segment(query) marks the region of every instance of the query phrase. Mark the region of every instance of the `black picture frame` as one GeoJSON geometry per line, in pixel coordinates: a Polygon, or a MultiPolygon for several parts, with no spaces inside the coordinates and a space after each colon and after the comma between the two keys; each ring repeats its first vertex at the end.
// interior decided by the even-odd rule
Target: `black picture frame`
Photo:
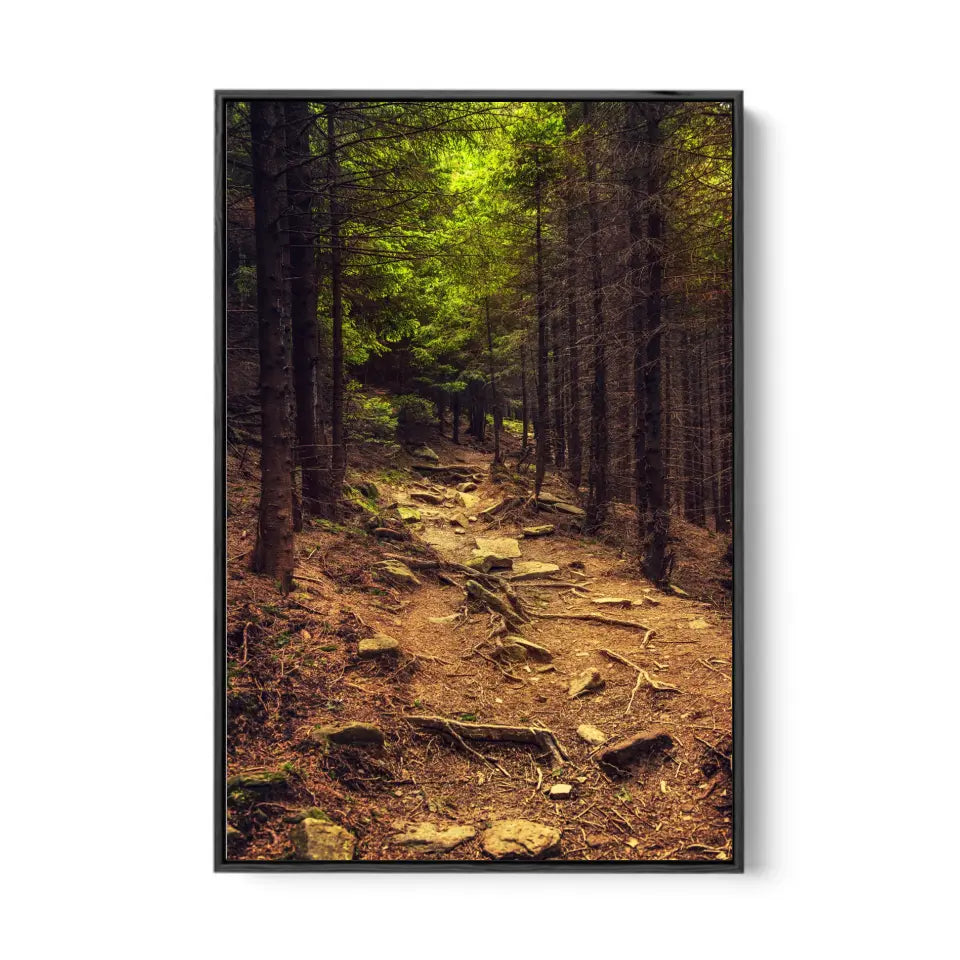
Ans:
{"type": "Polygon", "coordinates": [[[215,94],[215,502],[214,591],[214,872],[385,872],[440,871],[447,872],[506,871],[547,872],[742,873],[744,869],[744,685],[743,652],[744,643],[743,414],[743,174],[743,91],[589,91],[421,90],[417,91],[217,90],[215,94]],[[621,101],[628,100],[679,101],[722,101],[731,103],[733,116],[733,370],[734,406],[733,451],[734,469],[732,534],[734,547],[733,608],[733,855],[729,861],[350,861],[346,862],[230,861],[226,856],[226,256],[225,174],[226,164],[226,105],[232,101],[253,99],[368,100],[560,101],[565,100],[621,101]]]}

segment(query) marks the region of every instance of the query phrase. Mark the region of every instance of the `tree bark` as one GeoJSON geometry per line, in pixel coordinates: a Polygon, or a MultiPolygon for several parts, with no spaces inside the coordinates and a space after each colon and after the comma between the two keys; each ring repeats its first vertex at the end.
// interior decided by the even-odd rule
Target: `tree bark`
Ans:
{"type": "Polygon", "coordinates": [[[344,385],[342,272],[342,254],[341,237],[342,215],[338,186],[339,168],[337,153],[336,108],[328,101],[326,108],[327,143],[329,155],[329,195],[331,282],[332,308],[332,344],[331,465],[330,488],[335,499],[333,513],[337,511],[346,471],[346,452],[344,427],[345,390],[344,385]]]}
{"type": "Polygon", "coordinates": [[[630,243],[628,261],[630,300],[629,309],[633,342],[632,364],[633,382],[633,455],[635,498],[637,510],[637,542],[642,545],[645,535],[648,501],[644,436],[645,432],[644,382],[645,338],[644,244],[645,240],[643,215],[645,196],[644,172],[641,160],[641,130],[640,107],[638,101],[628,101],[627,106],[627,148],[631,155],[631,161],[627,172],[628,194],[628,231],[630,243]]]}
{"type": "Polygon", "coordinates": [[[488,355],[489,374],[491,387],[494,424],[494,462],[498,464],[502,462],[501,447],[500,441],[501,435],[502,418],[498,396],[496,374],[493,349],[493,340],[490,316],[489,295],[485,299],[485,309],[488,355]]]}
{"type": "MultiPolygon", "coordinates": [[[[572,204],[572,197],[568,197],[566,216],[566,252],[567,256],[566,273],[567,356],[568,370],[567,376],[569,401],[568,422],[568,466],[571,483],[576,489],[580,485],[582,474],[582,452],[580,428],[580,384],[576,281],[577,277],[577,261],[574,214],[572,204]]],[[[566,127],[568,135],[572,132],[572,119],[568,108],[566,127]]]]}
{"type": "Polygon", "coordinates": [[[535,496],[539,496],[550,454],[548,391],[548,355],[547,342],[548,332],[546,314],[543,273],[542,234],[542,173],[540,167],[539,151],[535,151],[536,176],[535,181],[535,200],[536,212],[535,235],[536,277],[536,302],[538,333],[537,376],[537,412],[535,428],[536,451],[535,496]]]}
{"type": "Polygon", "coordinates": [[[591,421],[589,485],[585,527],[588,533],[596,531],[604,520],[608,498],[607,481],[609,451],[607,413],[606,363],[602,266],[600,256],[598,203],[596,189],[596,166],[592,139],[596,132],[590,125],[593,105],[588,101],[583,104],[588,131],[585,146],[590,238],[590,260],[592,287],[594,376],[591,395],[591,421]]]}
{"type": "Polygon", "coordinates": [[[317,413],[318,328],[317,323],[318,288],[314,249],[312,167],[307,161],[311,155],[310,128],[313,119],[307,101],[289,100],[284,102],[288,160],[287,183],[289,209],[290,277],[297,449],[302,478],[302,508],[307,515],[329,516],[332,503],[322,449],[319,444],[317,413]]]}
{"type": "Polygon", "coordinates": [[[284,150],[281,103],[275,101],[252,100],[251,106],[252,162],[257,270],[257,296],[261,415],[261,491],[257,540],[254,552],[254,569],[276,580],[284,594],[291,589],[294,568],[293,491],[291,348],[292,334],[284,287],[284,251],[287,241],[283,220],[286,204],[286,182],[283,170],[284,150]]]}
{"type": "Polygon", "coordinates": [[[661,342],[663,265],[661,247],[663,223],[661,211],[659,160],[661,107],[658,103],[643,103],[647,155],[646,163],[647,227],[646,272],[648,287],[646,306],[646,339],[644,381],[646,483],[649,501],[643,563],[646,576],[655,583],[663,584],[667,571],[667,547],[669,531],[669,514],[666,506],[664,467],[661,445],[661,342]]]}

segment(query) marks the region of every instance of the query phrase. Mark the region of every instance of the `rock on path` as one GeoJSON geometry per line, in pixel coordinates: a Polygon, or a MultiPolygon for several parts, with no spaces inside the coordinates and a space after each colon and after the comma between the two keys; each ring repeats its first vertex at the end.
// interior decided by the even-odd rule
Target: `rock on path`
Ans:
{"type": "Polygon", "coordinates": [[[481,844],[484,854],[498,860],[509,860],[524,859],[539,860],[560,853],[560,833],[557,829],[537,822],[521,819],[495,820],[482,835],[481,844]]]}
{"type": "Polygon", "coordinates": [[[307,818],[295,826],[291,834],[297,859],[312,861],[331,861],[352,860],[356,845],[356,836],[338,825],[317,819],[307,818]]]}
{"type": "Polygon", "coordinates": [[[449,852],[458,846],[476,836],[476,830],[470,826],[455,825],[445,830],[438,830],[433,824],[422,822],[406,832],[390,837],[390,844],[406,846],[414,849],[419,852],[432,854],[449,852]]]}

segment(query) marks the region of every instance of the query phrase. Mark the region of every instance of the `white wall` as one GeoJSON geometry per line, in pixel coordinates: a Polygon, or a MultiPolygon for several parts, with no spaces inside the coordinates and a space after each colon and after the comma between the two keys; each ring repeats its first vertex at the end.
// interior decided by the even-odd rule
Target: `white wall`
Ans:
{"type": "Polygon", "coordinates": [[[341,955],[670,957],[943,956],[957,841],[957,598],[958,158],[955,15],[947,4],[805,3],[564,4],[454,3],[276,4],[222,3],[19,5],[6,13],[2,118],[5,410],[3,664],[4,872],[15,889],[5,937],[16,957],[113,957],[341,955]],[[216,876],[211,873],[213,88],[744,88],[747,108],[747,282],[748,704],[748,873],[743,877],[562,875],[216,876]]]}

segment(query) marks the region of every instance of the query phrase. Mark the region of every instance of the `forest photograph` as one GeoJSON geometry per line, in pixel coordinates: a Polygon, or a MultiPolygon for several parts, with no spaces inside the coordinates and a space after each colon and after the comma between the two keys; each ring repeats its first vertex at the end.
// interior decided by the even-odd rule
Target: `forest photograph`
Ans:
{"type": "Polygon", "coordinates": [[[599,96],[594,99],[312,98],[299,94],[219,94],[218,109],[219,562],[217,868],[263,865],[587,863],[741,870],[737,763],[734,546],[739,508],[735,464],[738,229],[735,219],[740,102],[735,94],[599,96]]]}

